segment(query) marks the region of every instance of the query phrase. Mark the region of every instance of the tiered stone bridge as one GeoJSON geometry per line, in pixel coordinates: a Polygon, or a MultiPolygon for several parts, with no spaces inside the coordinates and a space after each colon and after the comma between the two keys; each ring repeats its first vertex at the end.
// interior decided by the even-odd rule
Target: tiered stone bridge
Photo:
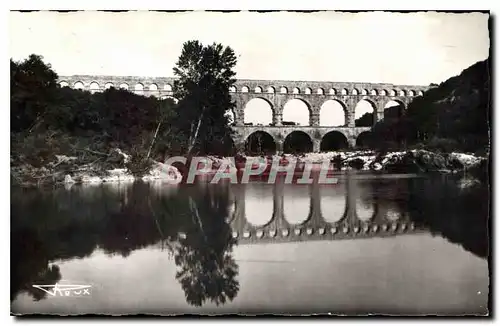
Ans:
{"type": "MultiPolygon", "coordinates": [[[[257,131],[266,132],[274,138],[278,152],[287,136],[296,131],[301,131],[307,134],[313,143],[313,151],[319,151],[321,139],[330,132],[338,132],[344,136],[349,146],[355,146],[357,138],[363,133],[369,131],[371,127],[355,127],[355,107],[359,102],[364,100],[372,106],[374,114],[374,123],[383,119],[385,106],[392,100],[406,108],[414,97],[422,95],[429,87],[416,85],[397,85],[382,83],[343,82],[299,81],[264,80],[257,80],[239,79],[230,90],[235,103],[235,107],[232,113],[234,117],[234,127],[236,134],[235,145],[239,146],[247,140],[249,136],[257,131]],[[248,102],[257,98],[264,100],[269,104],[272,110],[272,124],[268,126],[251,126],[245,125],[245,107],[248,102]],[[305,103],[309,111],[309,126],[283,126],[283,110],[286,103],[293,99],[297,99],[305,103]],[[338,102],[343,108],[346,122],[344,126],[320,126],[320,112],[322,104],[330,100],[338,102]]],[[[100,92],[112,87],[126,89],[138,94],[163,98],[173,97],[173,91],[174,78],[164,77],[102,76],[84,75],[75,75],[71,76],[59,76],[59,85],[95,92],[100,92]]]]}
{"type": "Polygon", "coordinates": [[[283,190],[286,185],[280,184],[271,185],[273,189],[273,210],[271,220],[263,225],[255,225],[247,220],[245,208],[245,185],[238,186],[233,189],[234,199],[234,210],[229,220],[233,232],[232,236],[237,239],[239,244],[254,244],[270,242],[285,242],[323,240],[335,240],[361,238],[384,237],[406,234],[428,232],[424,227],[414,225],[407,213],[395,212],[394,207],[394,202],[378,201],[374,197],[373,212],[372,217],[360,219],[356,202],[359,198],[354,195],[348,195],[352,190],[354,180],[349,178],[337,185],[329,185],[333,187],[345,187],[345,209],[341,217],[335,218],[336,222],[328,222],[326,219],[328,212],[321,207],[321,187],[317,183],[307,186],[310,198],[310,206],[308,215],[303,222],[295,224],[288,221],[284,209],[284,194],[283,190]]]}

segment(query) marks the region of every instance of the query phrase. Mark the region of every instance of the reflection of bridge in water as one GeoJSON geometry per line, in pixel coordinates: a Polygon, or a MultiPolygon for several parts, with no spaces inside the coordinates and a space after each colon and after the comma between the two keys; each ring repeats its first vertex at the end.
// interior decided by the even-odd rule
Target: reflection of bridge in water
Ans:
{"type": "Polygon", "coordinates": [[[382,237],[421,232],[426,231],[421,227],[415,225],[411,220],[408,213],[395,207],[396,201],[379,201],[375,198],[369,198],[361,200],[358,181],[348,178],[335,185],[323,185],[315,183],[310,185],[254,184],[233,187],[234,206],[230,221],[233,232],[232,236],[241,244],[273,242],[284,242],[382,237]],[[249,204],[248,192],[252,192],[252,187],[261,187],[265,190],[261,199],[256,199],[256,208],[249,204]],[[300,194],[300,199],[308,201],[308,209],[300,214],[300,205],[294,205],[294,201],[298,199],[288,195],[291,191],[300,194]],[[265,209],[267,205],[269,216],[263,216],[261,207],[265,209]],[[248,217],[257,216],[259,221],[248,217]],[[329,198],[333,190],[335,196],[329,198]],[[367,202],[371,204],[367,211],[367,202]]]}

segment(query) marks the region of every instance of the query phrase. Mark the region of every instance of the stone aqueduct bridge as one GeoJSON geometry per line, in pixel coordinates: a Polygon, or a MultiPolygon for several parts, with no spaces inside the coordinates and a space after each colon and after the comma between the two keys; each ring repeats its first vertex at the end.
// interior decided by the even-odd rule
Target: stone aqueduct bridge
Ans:
{"type": "Polygon", "coordinates": [[[416,224],[412,221],[407,213],[396,212],[394,202],[378,201],[374,198],[372,215],[361,219],[356,195],[349,196],[350,188],[355,187],[354,182],[350,177],[333,187],[345,187],[345,208],[342,216],[329,216],[330,212],[327,207],[322,208],[321,194],[322,188],[316,183],[309,185],[302,185],[309,194],[310,202],[309,215],[304,217],[303,222],[296,224],[289,222],[285,213],[284,206],[285,197],[283,189],[287,186],[280,183],[265,186],[273,187],[273,211],[268,223],[261,225],[254,225],[246,219],[245,200],[245,186],[238,185],[232,190],[234,198],[234,209],[228,221],[233,231],[232,236],[242,244],[254,244],[270,242],[287,242],[321,240],[336,240],[395,236],[403,234],[410,234],[428,232],[427,228],[416,224]],[[326,220],[336,220],[336,222],[330,222],[326,220]]]}
{"type": "MultiPolygon", "coordinates": [[[[308,135],[313,143],[313,151],[319,151],[321,139],[329,132],[336,131],[344,135],[349,145],[354,147],[357,138],[361,133],[369,131],[371,127],[355,127],[355,108],[358,102],[364,100],[371,104],[375,115],[374,123],[384,118],[384,109],[389,101],[399,102],[405,109],[413,98],[422,95],[428,88],[427,86],[366,83],[303,81],[253,80],[239,79],[231,90],[236,106],[233,112],[234,116],[236,136],[235,143],[238,147],[245,142],[248,136],[257,131],[264,131],[272,136],[279,150],[283,148],[284,139],[293,131],[303,131],[308,135]],[[272,126],[244,126],[244,109],[247,103],[256,98],[263,99],[272,107],[272,126]],[[309,111],[309,126],[283,126],[282,121],[284,105],[291,99],[298,99],[305,103],[309,111]],[[320,126],[319,120],[321,105],[329,100],[333,100],[341,104],[344,110],[346,123],[343,127],[325,126],[320,126]]],[[[102,91],[111,87],[126,89],[139,94],[164,98],[171,97],[174,78],[162,77],[149,77],[75,75],[71,76],[59,76],[59,85],[96,92],[102,91]]]]}

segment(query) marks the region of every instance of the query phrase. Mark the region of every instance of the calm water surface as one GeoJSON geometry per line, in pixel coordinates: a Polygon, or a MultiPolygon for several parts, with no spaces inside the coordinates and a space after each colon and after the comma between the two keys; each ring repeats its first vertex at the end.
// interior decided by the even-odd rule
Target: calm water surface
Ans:
{"type": "Polygon", "coordinates": [[[469,314],[487,314],[489,280],[488,275],[488,190],[482,186],[462,190],[451,176],[421,177],[348,173],[340,175],[337,185],[272,185],[256,182],[247,185],[205,184],[171,186],[159,183],[148,184],[108,185],[36,190],[11,189],[11,311],[16,314],[35,313],[79,314],[84,313],[124,314],[131,313],[304,313],[469,314]],[[90,295],[53,296],[31,286],[57,284],[91,285],[90,295]]]}

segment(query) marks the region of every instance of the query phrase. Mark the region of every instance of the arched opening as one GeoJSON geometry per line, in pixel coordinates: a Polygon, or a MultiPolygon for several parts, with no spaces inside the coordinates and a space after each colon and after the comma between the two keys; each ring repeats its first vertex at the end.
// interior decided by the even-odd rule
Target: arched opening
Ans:
{"type": "Polygon", "coordinates": [[[387,96],[387,91],[385,90],[381,90],[380,95],[383,96],[387,96]]]}
{"type": "Polygon", "coordinates": [[[295,125],[308,126],[310,121],[310,112],[308,104],[302,100],[298,99],[292,99],[285,104],[283,108],[283,125],[295,125]]]}
{"type": "Polygon", "coordinates": [[[249,92],[249,88],[247,86],[243,86],[241,90],[242,93],[248,93],[249,92]]]}
{"type": "Polygon", "coordinates": [[[376,121],[376,109],[375,104],[365,99],[358,102],[355,108],[355,127],[372,127],[376,121]]]}
{"type": "Polygon", "coordinates": [[[333,88],[332,87],[329,91],[329,95],[336,95],[336,90],[333,88]]]}
{"type": "Polygon", "coordinates": [[[158,91],[158,87],[157,85],[153,83],[154,84],[150,84],[149,86],[149,90],[150,92],[154,92],[158,91]]]}
{"type": "Polygon", "coordinates": [[[254,92],[257,93],[262,93],[262,88],[260,86],[256,86],[258,87],[255,87],[254,92]]]}
{"type": "Polygon", "coordinates": [[[308,153],[313,151],[313,144],[311,139],[309,135],[302,131],[294,131],[289,134],[286,137],[283,144],[283,149],[284,153],[308,153]]]}
{"type": "Polygon", "coordinates": [[[391,90],[390,93],[391,98],[392,97],[396,96],[397,93],[396,90],[391,90]]]}
{"type": "Polygon", "coordinates": [[[403,103],[399,102],[400,101],[390,100],[384,107],[384,120],[395,120],[399,119],[402,115],[404,111],[404,107],[403,103]]]}
{"type": "Polygon", "coordinates": [[[90,91],[91,93],[95,93],[95,92],[99,91],[100,88],[98,83],[96,82],[92,82],[89,86],[90,91]]]}
{"type": "Polygon", "coordinates": [[[411,90],[409,92],[409,96],[412,97],[416,96],[415,95],[415,91],[411,90]]]}
{"type": "Polygon", "coordinates": [[[293,89],[293,94],[300,94],[300,89],[296,87],[294,88],[293,89]]]}
{"type": "Polygon", "coordinates": [[[308,218],[311,211],[311,200],[310,189],[308,186],[284,185],[283,190],[283,211],[285,220],[290,224],[295,225],[301,224],[305,222],[308,218]]]}
{"type": "Polygon", "coordinates": [[[362,95],[368,95],[368,90],[364,89],[362,89],[361,94],[362,95]]]}
{"type": "Polygon", "coordinates": [[[134,86],[134,90],[136,94],[141,94],[142,96],[144,88],[143,84],[139,83],[138,83],[134,86]]]}
{"type": "Polygon", "coordinates": [[[352,95],[359,95],[359,92],[355,87],[352,91],[352,95]]]}
{"type": "Polygon", "coordinates": [[[288,93],[288,89],[286,87],[282,86],[280,89],[280,93],[282,94],[286,94],[288,93]]]}
{"type": "Polygon", "coordinates": [[[328,100],[321,105],[320,112],[320,126],[344,126],[346,123],[346,112],[345,107],[340,101],[334,100],[328,100]]]}
{"type": "Polygon", "coordinates": [[[317,94],[320,95],[324,95],[324,89],[322,88],[318,88],[317,90],[317,94]]]}
{"type": "Polygon", "coordinates": [[[270,222],[274,214],[274,189],[275,185],[264,183],[253,182],[246,185],[245,190],[245,217],[248,223],[257,226],[264,226],[270,222]]]}
{"type": "Polygon", "coordinates": [[[423,91],[418,91],[418,96],[423,96],[423,91]]]}
{"type": "Polygon", "coordinates": [[[129,84],[123,83],[119,85],[119,88],[124,90],[128,90],[129,86],[127,85],[129,84]]]}
{"type": "Polygon", "coordinates": [[[114,84],[109,82],[107,83],[106,83],[104,87],[105,89],[109,89],[114,87],[114,84]]]}
{"type": "Polygon", "coordinates": [[[269,88],[268,86],[267,93],[274,94],[275,92],[275,91],[274,87],[270,86],[269,88]]]}
{"type": "Polygon", "coordinates": [[[346,189],[342,187],[327,185],[320,185],[320,196],[321,214],[324,220],[329,223],[335,223],[340,221],[345,215],[347,206],[346,201],[346,189]]]}
{"type": "Polygon", "coordinates": [[[78,81],[79,82],[75,82],[73,88],[76,89],[83,90],[84,88],[84,84],[82,82],[78,81]]]}
{"type": "Polygon", "coordinates": [[[64,87],[68,87],[69,86],[68,82],[64,81],[61,81],[60,83],[60,87],[63,88],[64,87]]]}
{"type": "Polygon", "coordinates": [[[373,145],[373,136],[372,132],[368,131],[367,131],[360,133],[356,139],[356,147],[361,148],[365,148],[367,149],[372,147],[373,145]]]}
{"type": "Polygon", "coordinates": [[[406,92],[404,90],[400,90],[399,92],[399,96],[402,97],[406,96],[406,92]]]}
{"type": "Polygon", "coordinates": [[[236,87],[234,86],[230,86],[229,88],[229,92],[234,93],[237,91],[236,87]]]}
{"type": "Polygon", "coordinates": [[[374,96],[378,95],[378,94],[377,90],[374,89],[370,91],[370,95],[374,96]]]}
{"type": "Polygon", "coordinates": [[[168,92],[171,92],[172,90],[172,86],[170,84],[166,84],[164,87],[164,90],[168,92]]]}
{"type": "Polygon", "coordinates": [[[320,151],[334,151],[348,148],[348,142],[346,136],[340,132],[336,131],[331,131],[326,134],[323,137],[320,144],[320,151]]]}
{"type": "Polygon", "coordinates": [[[272,124],[273,118],[273,112],[271,104],[265,100],[260,98],[254,98],[248,102],[245,106],[244,111],[244,123],[250,125],[261,125],[266,126],[272,124]]]}
{"type": "Polygon", "coordinates": [[[276,151],[276,144],[273,138],[269,133],[262,131],[256,131],[249,135],[245,142],[245,153],[248,155],[273,155],[276,151]]]}
{"type": "Polygon", "coordinates": [[[306,95],[310,95],[312,92],[311,88],[307,88],[306,87],[305,92],[306,95]]]}

